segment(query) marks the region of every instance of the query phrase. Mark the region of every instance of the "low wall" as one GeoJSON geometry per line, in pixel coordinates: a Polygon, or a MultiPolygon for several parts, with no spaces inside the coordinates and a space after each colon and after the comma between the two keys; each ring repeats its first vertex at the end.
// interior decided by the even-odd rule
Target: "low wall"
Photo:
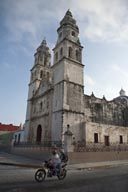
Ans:
{"type": "Polygon", "coordinates": [[[69,163],[72,164],[79,163],[94,162],[109,161],[121,160],[125,160],[128,159],[128,151],[122,151],[118,152],[108,151],[110,152],[103,151],[105,152],[76,152],[68,153],[69,159],[69,163]]]}
{"type": "Polygon", "coordinates": [[[34,159],[40,160],[44,160],[48,159],[51,155],[51,148],[47,148],[37,147],[33,148],[35,147],[12,147],[10,151],[10,152],[15,154],[20,155],[34,159]]]}
{"type": "MultiPolygon", "coordinates": [[[[105,151],[101,152],[72,152],[68,153],[69,160],[69,164],[74,164],[90,162],[95,162],[108,161],[123,160],[127,160],[128,158],[128,151],[117,151],[119,152],[111,151],[105,151]]],[[[11,153],[12,153],[35,159],[39,160],[43,160],[48,159],[51,155],[51,148],[33,147],[14,147],[11,149],[11,153]]]]}

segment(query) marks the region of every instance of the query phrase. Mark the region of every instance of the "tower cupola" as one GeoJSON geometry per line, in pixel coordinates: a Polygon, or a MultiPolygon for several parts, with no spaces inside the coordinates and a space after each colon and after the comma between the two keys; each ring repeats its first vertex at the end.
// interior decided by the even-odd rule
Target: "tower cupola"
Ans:
{"type": "Polygon", "coordinates": [[[48,48],[47,43],[45,39],[43,39],[43,40],[39,47],[38,47],[36,52],[34,56],[35,58],[35,62],[34,63],[35,65],[39,64],[45,66],[50,66],[51,64],[51,55],[49,47],[48,48]]]}
{"type": "Polygon", "coordinates": [[[121,87],[120,93],[119,91],[120,96],[125,96],[125,92],[121,87]]]}
{"type": "Polygon", "coordinates": [[[74,19],[70,10],[68,10],[65,15],[63,19],[60,21],[60,25],[58,29],[57,28],[58,38],[57,44],[59,44],[62,40],[66,38],[67,39],[72,41],[78,44],[80,44],[79,37],[78,39],[79,30],[78,26],[76,24],[76,20],[74,19]]]}
{"type": "Polygon", "coordinates": [[[57,62],[65,58],[75,61],[80,64],[81,62],[82,64],[82,48],[83,48],[80,43],[79,36],[79,29],[76,23],[76,20],[74,19],[70,10],[68,10],[65,15],[63,19],[60,21],[60,25],[58,29],[57,28],[58,37],[55,48],[53,49],[54,53],[54,64],[59,63],[57,62]]]}

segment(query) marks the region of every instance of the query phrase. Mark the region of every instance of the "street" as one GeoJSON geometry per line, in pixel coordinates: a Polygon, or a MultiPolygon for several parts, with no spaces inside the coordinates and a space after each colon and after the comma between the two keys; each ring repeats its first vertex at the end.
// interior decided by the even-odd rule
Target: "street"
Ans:
{"type": "MultiPolygon", "coordinates": [[[[90,170],[68,170],[68,172],[67,176],[64,181],[59,181],[56,177],[50,178],[46,178],[46,180],[42,183],[37,183],[34,178],[34,174],[37,169],[27,168],[23,168],[10,166],[6,166],[0,165],[0,191],[3,192],[29,192],[27,191],[34,192],[39,192],[43,191],[44,192],[53,191],[51,192],[59,191],[63,192],[67,191],[76,192],[84,191],[91,192],[120,192],[118,191],[124,192],[128,191],[128,165],[121,166],[117,167],[106,168],[90,170]]],[[[0,161],[4,160],[5,161],[14,161],[14,159],[9,159],[10,156],[5,154],[0,154],[0,161]]],[[[21,159],[22,162],[25,159],[21,159]]]]}

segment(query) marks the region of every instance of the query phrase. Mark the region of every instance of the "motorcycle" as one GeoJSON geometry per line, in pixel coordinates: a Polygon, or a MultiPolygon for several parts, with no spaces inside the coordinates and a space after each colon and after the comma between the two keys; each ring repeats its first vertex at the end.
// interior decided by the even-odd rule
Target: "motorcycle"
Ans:
{"type": "Polygon", "coordinates": [[[37,170],[35,174],[35,180],[38,182],[43,182],[45,180],[46,176],[49,177],[57,176],[59,180],[63,180],[66,176],[67,175],[67,171],[65,167],[66,167],[67,163],[63,162],[62,162],[61,166],[61,170],[60,171],[60,167],[56,167],[56,171],[55,168],[54,170],[53,163],[51,163],[51,160],[47,160],[49,161],[45,161],[43,165],[43,168],[37,170]]]}

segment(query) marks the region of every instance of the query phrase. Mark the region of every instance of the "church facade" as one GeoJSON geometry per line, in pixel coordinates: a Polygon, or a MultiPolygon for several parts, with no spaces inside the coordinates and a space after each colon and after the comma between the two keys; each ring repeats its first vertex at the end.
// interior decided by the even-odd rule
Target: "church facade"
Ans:
{"type": "Polygon", "coordinates": [[[51,53],[46,41],[44,39],[34,55],[34,64],[31,70],[31,74],[29,86],[26,117],[25,128],[25,141],[34,143],[38,143],[50,141],[62,141],[63,143],[65,133],[68,133],[72,138],[72,143],[84,142],[87,143],[101,143],[108,145],[111,143],[128,143],[128,98],[122,88],[119,96],[111,101],[107,101],[104,97],[101,99],[95,97],[93,93],[89,96],[84,94],[84,65],[82,62],[82,51],[83,47],[80,42],[79,37],[79,29],[74,18],[73,19],[72,13],[68,10],[63,18],[60,22],[60,25],[57,30],[58,38],[55,46],[53,50],[53,63],[51,63],[51,53]]]}

